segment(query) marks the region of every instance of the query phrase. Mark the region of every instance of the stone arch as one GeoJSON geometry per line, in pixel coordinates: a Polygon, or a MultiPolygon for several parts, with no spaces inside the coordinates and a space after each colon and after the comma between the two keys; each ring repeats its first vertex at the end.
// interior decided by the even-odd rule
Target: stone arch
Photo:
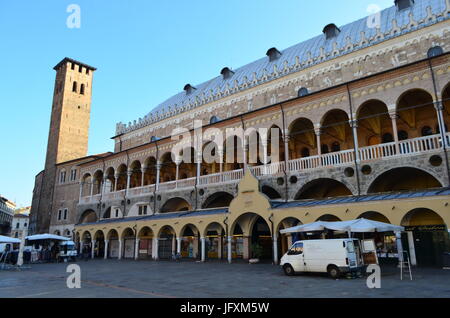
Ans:
{"type": "Polygon", "coordinates": [[[121,234],[121,238],[123,242],[122,247],[122,257],[126,259],[133,259],[135,255],[136,244],[136,236],[135,232],[132,228],[128,227],[123,230],[121,234]]]}
{"type": "Polygon", "coordinates": [[[130,227],[125,228],[123,231],[122,230],[120,237],[121,235],[121,239],[130,238],[130,237],[134,238],[135,236],[134,230],[130,227]]]}
{"type": "Polygon", "coordinates": [[[200,232],[197,226],[191,223],[188,223],[183,226],[180,231],[178,236],[181,240],[180,245],[180,250],[182,258],[199,258],[201,249],[199,245],[200,243],[200,232]]]}
{"type": "Polygon", "coordinates": [[[288,251],[292,244],[299,240],[300,236],[298,233],[286,234],[281,234],[280,232],[281,230],[303,224],[298,218],[294,217],[286,217],[277,224],[276,229],[278,244],[278,256],[281,257],[288,251]]]}
{"type": "Polygon", "coordinates": [[[261,258],[266,259],[271,259],[273,255],[272,232],[270,222],[263,217],[256,213],[251,212],[247,212],[241,214],[235,219],[230,228],[230,232],[234,241],[234,252],[232,251],[233,258],[240,258],[247,259],[255,256],[252,246],[257,245],[262,247],[262,254],[261,258]],[[236,229],[242,229],[242,234],[237,234],[236,229]]]}
{"type": "Polygon", "coordinates": [[[261,188],[261,192],[266,195],[269,199],[273,200],[280,199],[282,198],[281,194],[276,190],[274,188],[267,185],[263,185],[261,188]]]}
{"type": "Polygon", "coordinates": [[[128,170],[126,165],[124,164],[122,164],[117,168],[116,173],[116,179],[117,177],[116,186],[116,191],[118,191],[125,190],[127,186],[128,170]]]}
{"type": "Polygon", "coordinates": [[[136,160],[131,163],[128,174],[129,173],[131,173],[130,180],[130,188],[132,188],[141,187],[142,181],[142,166],[140,161],[138,160],[136,160]]]}
{"type": "Polygon", "coordinates": [[[230,204],[234,197],[233,195],[227,192],[221,191],[222,192],[217,192],[209,196],[204,202],[202,206],[203,209],[229,207],[230,204]]]}
{"type": "Polygon", "coordinates": [[[277,124],[272,124],[268,132],[267,149],[267,153],[269,157],[270,161],[269,163],[274,163],[281,162],[285,161],[285,154],[284,139],[283,141],[284,134],[281,128],[277,124]]]}
{"type": "Polygon", "coordinates": [[[106,169],[106,171],[104,177],[106,183],[105,186],[105,192],[108,193],[113,192],[116,190],[114,189],[116,177],[115,176],[115,169],[112,167],[110,167],[106,169]]]}
{"type": "Polygon", "coordinates": [[[174,160],[173,159],[173,153],[171,152],[166,152],[161,156],[160,163],[161,161],[160,179],[162,183],[165,182],[175,181],[176,175],[176,165],[174,160]]]}
{"type": "Polygon", "coordinates": [[[93,195],[96,195],[101,194],[102,190],[103,181],[104,175],[103,171],[99,169],[99,170],[96,171],[93,176],[93,195]]]}
{"type": "Polygon", "coordinates": [[[379,212],[373,211],[368,211],[359,215],[357,218],[358,219],[362,218],[374,221],[375,221],[392,224],[391,223],[391,221],[383,214],[379,212]]]}
{"type": "Polygon", "coordinates": [[[203,232],[203,236],[206,240],[206,258],[211,259],[223,259],[226,255],[226,251],[224,254],[224,248],[226,240],[225,239],[225,229],[221,223],[215,222],[210,222],[205,228],[203,232]]]}
{"type": "MultiPolygon", "coordinates": [[[[382,137],[388,134],[392,135],[393,133],[392,121],[390,117],[387,105],[383,102],[377,99],[371,99],[360,105],[357,111],[356,117],[358,121],[358,125],[357,129],[358,133],[359,145],[363,147],[366,146],[372,146],[378,144],[384,143],[388,140],[382,137]]],[[[393,139],[388,142],[393,142],[393,139]]]]}
{"type": "Polygon", "coordinates": [[[108,249],[106,250],[107,256],[107,257],[114,258],[118,258],[119,256],[119,238],[120,240],[119,232],[115,229],[110,229],[107,234],[106,237],[107,242],[108,240],[108,249]]]}
{"type": "Polygon", "coordinates": [[[435,225],[446,225],[443,217],[433,210],[426,208],[416,208],[404,214],[401,221],[401,225],[406,227],[409,226],[435,225]]]}
{"type": "Polygon", "coordinates": [[[304,117],[300,117],[291,122],[288,129],[289,133],[289,158],[294,159],[308,157],[314,153],[316,154],[318,153],[316,136],[313,122],[309,119],[304,117]]]}
{"type": "Polygon", "coordinates": [[[91,194],[91,188],[93,180],[92,175],[89,173],[85,173],[81,179],[82,187],[81,193],[82,192],[81,196],[83,197],[90,196],[91,194]]]}
{"type": "Polygon", "coordinates": [[[316,219],[316,221],[334,222],[343,221],[340,218],[332,214],[325,214],[316,219]]]}
{"type": "Polygon", "coordinates": [[[193,209],[191,205],[188,201],[183,198],[179,197],[174,197],[176,198],[171,198],[164,203],[161,207],[160,209],[160,213],[177,212],[185,211],[189,211],[193,209]]]}
{"type": "Polygon", "coordinates": [[[100,258],[104,258],[105,252],[105,236],[103,231],[101,230],[97,230],[94,235],[95,246],[94,247],[94,257],[100,258]]]}
{"type": "Polygon", "coordinates": [[[352,195],[352,191],[344,183],[334,179],[325,178],[315,179],[305,184],[297,193],[294,200],[317,199],[322,199],[332,197],[336,197],[347,196],[352,195]]]}
{"type": "Polygon", "coordinates": [[[368,188],[367,193],[377,193],[399,191],[410,191],[427,189],[432,188],[438,188],[443,186],[443,183],[438,178],[428,171],[414,167],[403,166],[398,168],[387,169],[387,171],[381,172],[375,177],[368,188]]]}
{"type": "Polygon", "coordinates": [[[438,123],[436,111],[434,105],[434,99],[433,94],[422,88],[413,88],[415,89],[410,89],[402,93],[397,100],[396,105],[397,114],[399,118],[397,122],[399,134],[404,131],[408,132],[409,138],[423,137],[422,136],[423,127],[432,127],[433,135],[435,132],[435,128],[438,123]]]}
{"type": "Polygon", "coordinates": [[[97,221],[97,215],[95,211],[91,209],[88,209],[82,213],[79,220],[79,224],[93,223],[97,221]]]}
{"type": "Polygon", "coordinates": [[[244,157],[243,154],[243,140],[244,136],[240,136],[239,134],[233,134],[235,135],[228,136],[224,141],[223,149],[224,153],[224,160],[223,171],[231,171],[241,169],[243,168],[244,157]]]}
{"type": "Polygon", "coordinates": [[[353,141],[353,136],[352,129],[349,122],[350,117],[347,111],[340,109],[334,109],[330,110],[324,114],[320,122],[321,136],[321,151],[322,155],[331,152],[336,152],[340,151],[354,148],[353,141]]]}
{"type": "Polygon", "coordinates": [[[176,232],[173,227],[169,225],[165,225],[159,230],[157,238],[158,242],[158,258],[163,259],[170,259],[172,256],[176,251],[176,232]]]}

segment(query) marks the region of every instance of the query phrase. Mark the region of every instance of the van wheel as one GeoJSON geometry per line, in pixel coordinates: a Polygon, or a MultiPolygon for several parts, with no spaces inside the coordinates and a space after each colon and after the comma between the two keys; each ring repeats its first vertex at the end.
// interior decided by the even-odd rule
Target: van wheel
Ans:
{"type": "Polygon", "coordinates": [[[334,265],[330,265],[327,270],[328,273],[331,278],[335,279],[339,278],[340,274],[341,274],[339,269],[338,267],[334,265]]]}
{"type": "Polygon", "coordinates": [[[291,265],[287,264],[283,266],[284,272],[287,276],[293,276],[295,274],[294,270],[291,265]]]}

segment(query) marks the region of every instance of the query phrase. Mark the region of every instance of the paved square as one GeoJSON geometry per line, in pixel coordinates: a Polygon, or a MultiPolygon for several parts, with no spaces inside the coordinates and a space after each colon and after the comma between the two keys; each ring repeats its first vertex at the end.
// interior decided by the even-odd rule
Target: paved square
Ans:
{"type": "Polygon", "coordinates": [[[86,262],[77,262],[81,267],[81,289],[70,289],[66,287],[66,280],[69,275],[66,271],[68,263],[30,265],[31,268],[20,271],[0,271],[0,297],[168,297],[249,297],[262,298],[285,297],[442,297],[450,297],[450,270],[434,269],[417,269],[413,271],[414,281],[400,281],[398,270],[392,267],[382,269],[381,289],[373,290],[366,288],[366,278],[333,280],[323,275],[301,275],[293,277],[286,277],[279,267],[267,264],[251,265],[243,263],[230,264],[215,262],[202,263],[190,262],[173,262],[97,260],[90,260],[86,262]]]}

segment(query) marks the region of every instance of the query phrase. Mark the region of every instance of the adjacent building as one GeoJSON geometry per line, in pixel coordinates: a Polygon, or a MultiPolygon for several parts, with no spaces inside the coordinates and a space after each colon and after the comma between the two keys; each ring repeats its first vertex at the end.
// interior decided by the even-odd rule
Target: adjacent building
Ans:
{"type": "Polygon", "coordinates": [[[450,0],[396,0],[391,7],[379,13],[339,27],[331,23],[316,37],[285,49],[270,48],[262,58],[240,68],[223,67],[216,77],[201,84],[186,84],[181,92],[165,101],[145,116],[127,124],[117,123],[114,151],[94,156],[86,156],[93,68],[68,57],[58,64],[46,167],[36,178],[31,218],[37,232],[48,231],[72,236],[80,244],[91,244],[93,257],[165,259],[178,252],[185,258],[212,259],[246,259],[252,256],[253,246],[262,246],[263,256],[276,262],[296,237],[281,235],[280,229],[317,220],[348,220],[361,217],[405,226],[406,231],[401,238],[391,233],[373,236],[386,259],[395,253],[395,240],[402,239],[414,265],[439,265],[443,253],[450,250],[448,226],[450,222],[450,132],[450,0]],[[194,138],[199,130],[195,120],[202,120],[202,138],[194,138]],[[176,127],[185,128],[184,132],[172,133],[176,127]],[[258,155],[251,149],[256,144],[259,150],[258,155]]]}
{"type": "Polygon", "coordinates": [[[15,238],[22,238],[23,235],[27,236],[28,234],[29,222],[29,216],[31,208],[31,206],[29,207],[19,208],[15,210],[12,222],[11,236],[15,238]]]}
{"type": "Polygon", "coordinates": [[[16,207],[15,203],[11,201],[4,197],[0,196],[0,235],[9,236],[11,232],[11,226],[15,209],[16,207]]]}

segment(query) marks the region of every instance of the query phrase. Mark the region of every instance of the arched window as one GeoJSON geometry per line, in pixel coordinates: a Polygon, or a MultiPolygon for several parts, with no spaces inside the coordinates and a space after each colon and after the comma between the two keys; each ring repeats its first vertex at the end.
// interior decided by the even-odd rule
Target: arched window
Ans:
{"type": "Polygon", "coordinates": [[[444,52],[441,46],[436,46],[429,49],[427,54],[428,58],[432,58],[443,54],[444,52]]]}
{"type": "Polygon", "coordinates": [[[213,124],[218,122],[221,120],[216,116],[212,116],[210,119],[210,124],[213,124]]]}
{"type": "Polygon", "coordinates": [[[83,84],[81,84],[80,89],[80,94],[84,95],[85,89],[85,85],[83,84]]]}
{"type": "Polygon", "coordinates": [[[427,126],[425,126],[421,129],[421,133],[423,137],[433,135],[433,131],[431,127],[427,126]]]}
{"type": "Polygon", "coordinates": [[[298,91],[298,97],[300,97],[307,96],[309,93],[307,88],[302,87],[302,89],[301,87],[298,91]]]}
{"type": "Polygon", "coordinates": [[[402,130],[398,132],[398,138],[400,141],[408,139],[408,137],[409,137],[407,132],[403,130],[402,130]]]}
{"type": "Polygon", "coordinates": [[[74,80],[73,85],[72,92],[77,92],[77,82],[75,81],[74,80]]]}
{"type": "Polygon", "coordinates": [[[393,135],[390,133],[385,133],[382,137],[382,143],[389,143],[394,141],[393,135]]]}

